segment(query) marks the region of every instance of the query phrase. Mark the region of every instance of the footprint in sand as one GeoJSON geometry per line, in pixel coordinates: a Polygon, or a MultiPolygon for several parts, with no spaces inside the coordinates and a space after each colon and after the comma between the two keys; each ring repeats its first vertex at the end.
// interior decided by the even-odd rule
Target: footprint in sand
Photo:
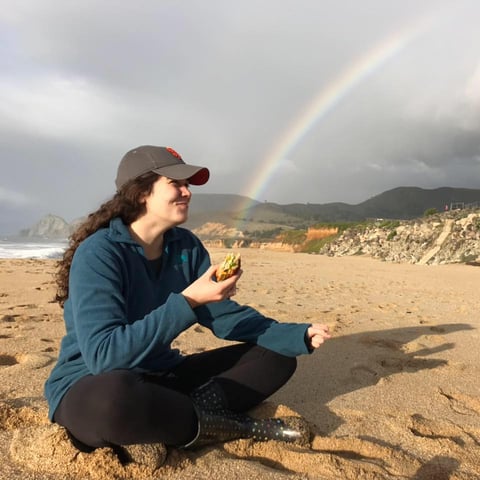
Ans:
{"type": "Polygon", "coordinates": [[[369,358],[370,362],[365,362],[365,364],[355,366],[349,371],[353,379],[362,383],[370,383],[383,376],[381,372],[396,373],[408,370],[412,370],[429,369],[447,365],[448,361],[437,359],[423,358],[417,355],[425,355],[451,348],[451,344],[443,344],[431,350],[423,345],[421,349],[411,353],[412,347],[421,346],[416,343],[412,345],[400,341],[372,336],[363,336],[358,342],[370,348],[376,348],[389,351],[390,353],[380,354],[369,358]]]}
{"type": "Polygon", "coordinates": [[[437,359],[433,359],[414,357],[377,356],[375,362],[386,370],[393,373],[412,370],[413,371],[436,368],[448,365],[448,361],[437,359]]]}
{"type": "Polygon", "coordinates": [[[28,368],[33,369],[39,369],[49,365],[55,360],[52,356],[44,353],[29,353],[16,356],[5,354],[0,354],[0,367],[10,367],[18,365],[23,365],[28,368]]]}
{"type": "MultiPolygon", "coordinates": [[[[448,451],[450,455],[454,454],[455,458],[462,458],[461,470],[467,475],[454,478],[476,479],[479,478],[480,470],[480,465],[478,461],[480,457],[480,446],[479,431],[467,426],[460,426],[449,421],[428,419],[419,414],[415,414],[411,416],[408,428],[412,434],[426,444],[430,441],[432,442],[432,448],[438,449],[441,444],[444,451],[448,451]]],[[[452,478],[449,476],[429,476],[428,478],[452,478]]]]}
{"type": "Polygon", "coordinates": [[[359,365],[350,369],[350,374],[354,382],[362,384],[369,384],[376,383],[379,378],[379,373],[369,367],[365,365],[359,365]]]}
{"type": "Polygon", "coordinates": [[[465,394],[455,391],[451,392],[447,392],[441,389],[439,391],[440,395],[441,395],[449,401],[450,408],[457,413],[464,415],[480,415],[480,398],[465,394]]]}
{"type": "Polygon", "coordinates": [[[402,349],[403,342],[398,341],[394,340],[380,338],[368,336],[365,336],[360,339],[360,343],[364,344],[368,346],[372,346],[389,349],[391,350],[398,351],[402,349]]]}
{"type": "Polygon", "coordinates": [[[439,333],[445,333],[446,331],[446,329],[442,327],[434,326],[430,327],[430,329],[432,332],[439,333]]]}
{"type": "Polygon", "coordinates": [[[350,326],[354,323],[353,321],[347,318],[342,317],[339,313],[336,316],[336,323],[334,326],[334,330],[335,332],[339,332],[343,330],[344,328],[348,328],[350,326]]]}
{"type": "Polygon", "coordinates": [[[7,354],[0,354],[0,367],[6,367],[18,364],[19,363],[15,357],[7,354]]]}
{"type": "Polygon", "coordinates": [[[415,436],[420,437],[437,440],[440,439],[448,439],[461,446],[465,446],[465,440],[462,439],[464,432],[457,426],[451,423],[428,419],[419,414],[415,414],[411,416],[411,423],[408,428],[415,436]]]}
{"type": "Polygon", "coordinates": [[[257,442],[239,441],[225,444],[224,449],[229,453],[239,458],[254,459],[267,466],[276,468],[280,472],[293,472],[310,476],[314,474],[316,478],[332,478],[351,479],[362,478],[377,479],[412,478],[421,465],[419,461],[397,448],[392,448],[370,441],[357,438],[340,438],[315,436],[310,449],[285,444],[281,446],[272,442],[257,442]]]}

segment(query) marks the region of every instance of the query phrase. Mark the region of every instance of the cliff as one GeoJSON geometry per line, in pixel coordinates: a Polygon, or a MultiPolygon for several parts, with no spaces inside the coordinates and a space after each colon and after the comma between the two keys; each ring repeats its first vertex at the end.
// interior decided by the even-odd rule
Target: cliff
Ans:
{"type": "Polygon", "coordinates": [[[318,253],[333,256],[358,255],[368,255],[372,257],[387,261],[427,264],[460,263],[468,263],[474,265],[480,262],[480,211],[460,210],[446,213],[438,214],[409,221],[384,221],[348,229],[335,239],[321,248],[318,253]]]}

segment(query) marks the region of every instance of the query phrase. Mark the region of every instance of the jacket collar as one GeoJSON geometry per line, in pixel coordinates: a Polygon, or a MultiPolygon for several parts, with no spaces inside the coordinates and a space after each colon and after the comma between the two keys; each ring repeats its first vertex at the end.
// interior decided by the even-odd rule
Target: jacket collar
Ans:
{"type": "MultiPolygon", "coordinates": [[[[139,246],[137,242],[132,238],[127,225],[125,225],[120,217],[116,217],[111,220],[109,226],[108,237],[113,241],[121,243],[126,243],[134,245],[139,246]]],[[[170,242],[176,240],[179,236],[178,229],[174,227],[166,232],[165,231],[164,240],[164,245],[170,242]]]]}

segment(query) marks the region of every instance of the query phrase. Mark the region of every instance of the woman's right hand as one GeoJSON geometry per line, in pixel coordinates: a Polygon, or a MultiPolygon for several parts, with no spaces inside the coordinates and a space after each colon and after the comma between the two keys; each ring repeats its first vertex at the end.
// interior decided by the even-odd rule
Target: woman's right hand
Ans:
{"type": "Polygon", "coordinates": [[[236,284],[242,274],[241,270],[228,279],[218,282],[213,279],[216,271],[219,265],[212,265],[205,273],[181,292],[188,302],[191,307],[194,308],[209,303],[222,301],[233,296],[236,292],[236,284]]]}

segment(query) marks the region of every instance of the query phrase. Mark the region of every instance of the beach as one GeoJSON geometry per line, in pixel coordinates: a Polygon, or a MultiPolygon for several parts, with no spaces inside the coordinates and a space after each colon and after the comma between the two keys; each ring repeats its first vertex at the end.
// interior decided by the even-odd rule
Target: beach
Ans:
{"type": "MultiPolygon", "coordinates": [[[[223,479],[361,479],[472,480],[480,478],[480,319],[478,315],[480,268],[461,264],[428,266],[378,261],[364,256],[334,257],[241,248],[243,272],[235,300],[250,305],[281,322],[317,322],[329,324],[333,337],[312,354],[299,357],[297,370],[291,381],[252,414],[257,415],[294,415],[303,417],[310,425],[312,440],[310,447],[246,440],[239,440],[191,451],[169,449],[166,464],[155,471],[135,464],[123,465],[111,449],[101,449],[89,454],[77,452],[62,429],[49,423],[42,386],[55,362],[64,330],[61,308],[53,301],[55,259],[0,259],[0,480],[161,479],[223,479]]],[[[187,354],[227,344],[196,324],[177,338],[174,345],[187,354]]],[[[227,250],[210,248],[213,262],[220,262],[227,250]]]]}

